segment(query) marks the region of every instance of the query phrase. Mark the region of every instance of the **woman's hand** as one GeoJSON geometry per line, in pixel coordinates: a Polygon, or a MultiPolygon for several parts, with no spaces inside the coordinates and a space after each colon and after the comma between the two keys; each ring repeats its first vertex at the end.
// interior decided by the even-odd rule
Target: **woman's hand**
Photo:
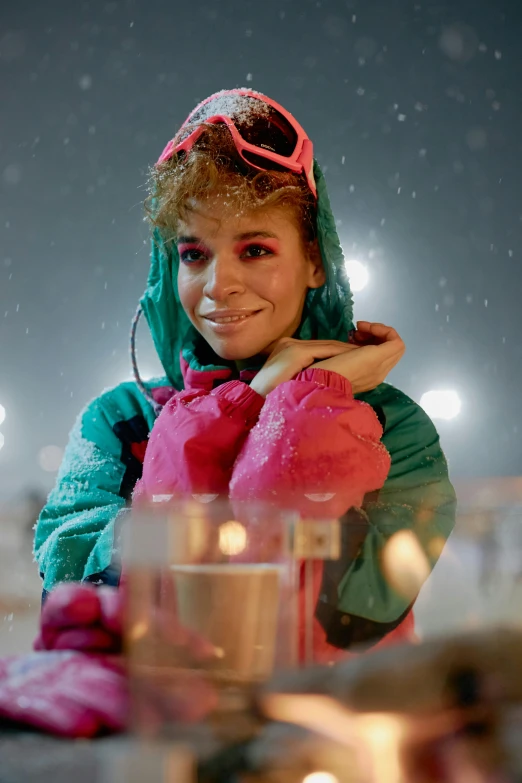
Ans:
{"type": "Polygon", "coordinates": [[[331,340],[322,340],[304,341],[291,338],[281,338],[264,365],[250,385],[253,390],[265,397],[280,384],[294,378],[298,373],[314,364],[318,359],[327,359],[338,356],[344,353],[348,354],[359,350],[355,345],[331,340]]]}
{"type": "MultiPolygon", "coordinates": [[[[107,655],[120,654],[122,649],[125,608],[129,598],[125,593],[128,588],[127,579],[122,577],[120,588],[105,586],[96,587],[87,583],[64,583],[57,585],[47,598],[43,607],[39,634],[33,648],[40,652],[72,651],[100,655],[100,661],[107,655]]],[[[170,574],[161,579],[161,606],[150,607],[148,633],[153,643],[160,642],[176,654],[180,662],[185,661],[186,675],[175,676],[161,684],[161,692],[152,690],[143,691],[151,697],[147,707],[151,718],[150,710],[159,711],[153,719],[160,722],[166,716],[189,723],[203,719],[217,705],[217,692],[213,683],[197,670],[203,664],[210,662],[220,655],[213,644],[196,632],[178,622],[176,615],[176,600],[173,578],[170,574]]],[[[131,640],[137,631],[128,617],[127,635],[131,640]]],[[[69,717],[65,711],[66,719],[73,721],[74,713],[69,717]]],[[[0,714],[2,705],[2,695],[0,686],[0,714]]],[[[34,719],[29,715],[26,722],[33,723],[34,719]]],[[[71,732],[78,731],[72,723],[71,732]]],[[[112,715],[111,708],[107,705],[107,712],[112,715]]]]}
{"type": "Polygon", "coordinates": [[[354,394],[370,391],[383,382],[389,373],[402,357],[406,346],[394,328],[382,324],[359,321],[355,332],[352,338],[351,351],[344,351],[311,365],[315,368],[320,368],[338,373],[351,382],[352,388],[354,394]]]}

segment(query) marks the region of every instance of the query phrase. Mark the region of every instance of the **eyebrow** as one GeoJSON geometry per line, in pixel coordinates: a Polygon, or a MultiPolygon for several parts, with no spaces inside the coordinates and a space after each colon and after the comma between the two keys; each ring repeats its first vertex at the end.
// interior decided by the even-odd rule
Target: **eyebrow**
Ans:
{"type": "Polygon", "coordinates": [[[243,232],[234,236],[234,241],[238,241],[251,239],[259,237],[262,238],[272,238],[276,239],[278,238],[276,234],[267,231],[261,230],[255,230],[253,231],[243,232]]]}
{"type": "MultiPolygon", "coordinates": [[[[243,241],[256,238],[272,238],[276,239],[278,238],[276,234],[267,231],[259,230],[254,230],[240,233],[234,236],[234,241],[243,241]]],[[[202,240],[194,236],[180,236],[177,240],[177,244],[200,244],[202,240]]]]}

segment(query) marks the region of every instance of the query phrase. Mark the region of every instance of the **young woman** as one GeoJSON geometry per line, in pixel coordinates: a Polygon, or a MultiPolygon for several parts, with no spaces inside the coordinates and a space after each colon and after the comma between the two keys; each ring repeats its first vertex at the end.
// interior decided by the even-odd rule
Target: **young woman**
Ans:
{"type": "Polygon", "coordinates": [[[382,552],[391,535],[402,530],[414,531],[430,565],[434,565],[454,524],[455,499],[435,428],[423,411],[399,390],[382,383],[405,349],[396,331],[381,324],[352,323],[352,298],[323,176],[313,157],[312,143],[296,120],[277,103],[252,90],[238,89],[215,94],[196,107],[154,166],[146,208],[153,234],[150,277],[141,305],[166,374],[162,380],[143,383],[133,355],[136,382],[122,384],[88,404],[74,427],[56,485],[37,523],[35,553],[47,592],[62,580],[118,585],[118,525],[131,498],[160,499],[166,495],[228,495],[234,499],[280,498],[313,517],[345,517],[349,522],[341,559],[316,575],[316,646],[327,658],[336,650],[413,636],[412,601],[396,593],[382,574],[382,552]]]}

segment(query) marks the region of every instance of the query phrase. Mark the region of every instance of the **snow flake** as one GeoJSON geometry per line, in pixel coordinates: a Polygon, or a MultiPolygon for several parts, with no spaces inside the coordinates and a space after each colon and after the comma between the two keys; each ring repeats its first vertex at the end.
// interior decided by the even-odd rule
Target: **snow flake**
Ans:
{"type": "Polygon", "coordinates": [[[9,185],[15,185],[19,183],[21,179],[21,167],[18,165],[13,163],[8,165],[7,165],[2,174],[2,178],[5,183],[9,185]]]}
{"type": "Polygon", "coordinates": [[[92,86],[92,77],[88,74],[84,74],[79,80],[79,85],[81,89],[85,91],[91,88],[92,86]]]}

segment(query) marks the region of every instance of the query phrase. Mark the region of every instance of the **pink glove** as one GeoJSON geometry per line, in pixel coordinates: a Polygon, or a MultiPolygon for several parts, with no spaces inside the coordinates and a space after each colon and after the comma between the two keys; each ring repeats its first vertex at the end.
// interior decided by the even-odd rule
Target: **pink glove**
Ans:
{"type": "Polygon", "coordinates": [[[69,649],[88,652],[120,652],[122,643],[122,595],[117,588],[104,586],[98,587],[89,584],[65,583],[56,587],[47,598],[41,614],[40,631],[34,643],[34,650],[62,650],[69,649]]]}
{"type": "MultiPolygon", "coordinates": [[[[64,671],[62,682],[58,664],[53,670],[54,656],[69,655],[88,663],[99,675],[102,667],[111,659],[105,655],[87,655],[79,653],[95,653],[120,652],[122,645],[122,623],[125,594],[125,584],[119,589],[105,586],[95,587],[89,584],[65,583],[57,586],[47,599],[42,610],[40,632],[34,644],[35,650],[72,651],[76,652],[45,652],[5,662],[8,666],[24,665],[25,660],[38,669],[40,659],[50,661],[49,682],[51,689],[41,714],[34,711],[24,713],[26,722],[55,733],[71,736],[91,736],[101,728],[117,730],[123,726],[114,719],[110,692],[101,691],[96,681],[83,692],[81,676],[78,680],[79,695],[71,700],[68,671],[64,671]],[[45,719],[45,709],[57,711],[50,720],[45,719]]],[[[214,687],[203,677],[195,673],[165,685],[162,693],[154,694],[153,701],[159,699],[161,703],[155,705],[162,715],[188,722],[198,721],[215,708],[218,699],[214,687]]],[[[176,597],[172,582],[166,578],[162,585],[163,605],[170,608],[167,612],[156,611],[151,616],[159,633],[172,645],[186,650],[187,659],[198,663],[215,655],[215,649],[209,642],[174,621],[176,597]]],[[[14,720],[24,720],[15,716],[18,694],[11,689],[5,693],[3,706],[0,698],[0,716],[3,712],[14,720]]],[[[152,713],[147,719],[151,725],[155,718],[152,713]]],[[[0,659],[0,687],[2,674],[2,663],[0,659]]],[[[123,686],[126,681],[120,669],[123,686]]]]}
{"type": "Polygon", "coordinates": [[[71,651],[31,653],[27,655],[0,659],[0,719],[24,724],[65,737],[92,737],[103,731],[120,731],[125,728],[128,711],[127,683],[122,663],[118,659],[105,656],[95,656],[71,651]]]}

